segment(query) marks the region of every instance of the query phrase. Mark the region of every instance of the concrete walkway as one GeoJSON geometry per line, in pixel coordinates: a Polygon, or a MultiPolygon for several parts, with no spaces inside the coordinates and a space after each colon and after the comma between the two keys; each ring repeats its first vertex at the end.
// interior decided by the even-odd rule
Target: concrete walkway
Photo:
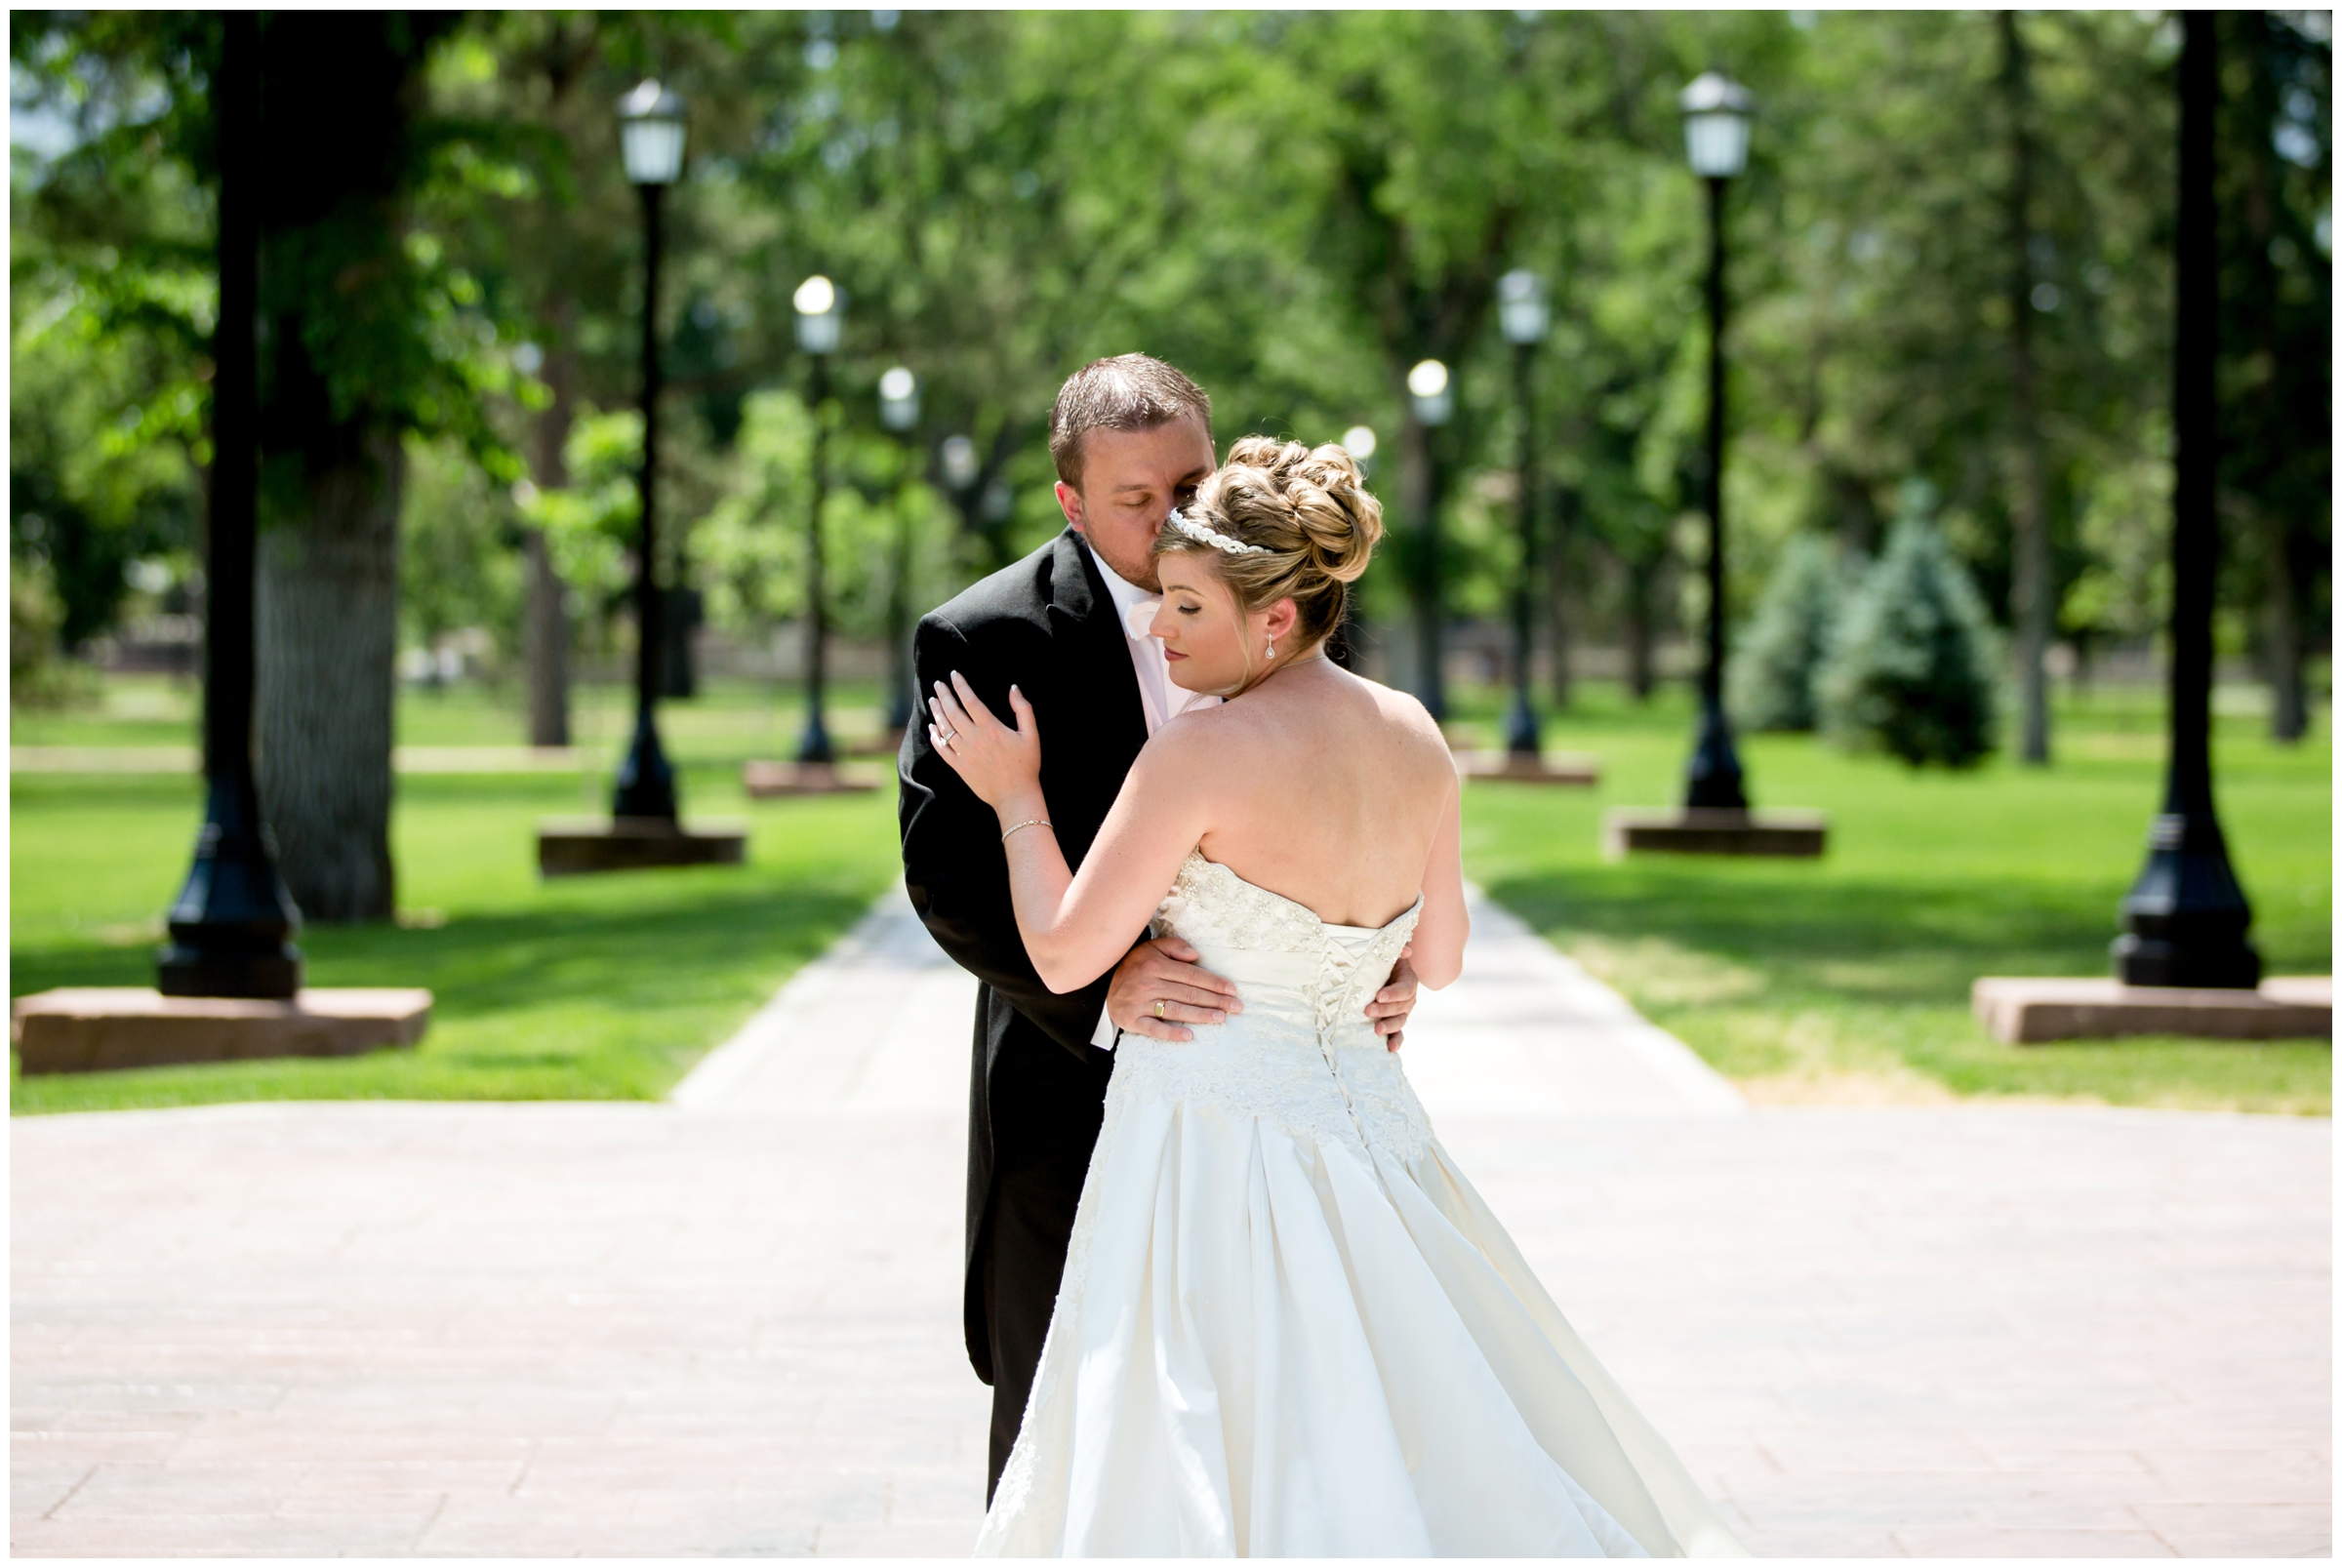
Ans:
{"type": "MultiPolygon", "coordinates": [[[[1741,1095],[1679,1041],[1640,1018],[1632,1007],[1501,907],[1475,897],[1470,960],[1464,980],[1442,992],[1425,993],[1408,1036],[1438,1047],[1406,1055],[1410,1077],[1429,1106],[1441,1115],[1733,1114],[1747,1109],[1741,1095]]],[[[965,1115],[976,983],[936,948],[898,887],[819,963],[807,967],[731,1040],[707,1056],[670,1096],[684,1108],[780,1115],[965,1115]]]]}
{"type": "MultiPolygon", "coordinates": [[[[13,1122],[12,1548],[20,1554],[964,1554],[980,1514],[986,1400],[957,1345],[968,985],[891,900],[690,1076],[671,1105],[298,1105],[34,1118],[13,1122]]],[[[1691,1055],[1514,923],[1484,912],[1462,982],[1420,1013],[1406,1060],[1443,1136],[1573,1318],[1763,1554],[2330,1554],[2330,1123],[2055,1107],[1749,1110],[1691,1055]]]]}

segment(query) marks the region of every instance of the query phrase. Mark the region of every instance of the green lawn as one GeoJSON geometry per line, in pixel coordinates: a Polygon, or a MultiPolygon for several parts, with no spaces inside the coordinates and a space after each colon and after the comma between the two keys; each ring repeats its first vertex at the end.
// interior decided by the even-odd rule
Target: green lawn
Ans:
{"type": "MultiPolygon", "coordinates": [[[[394,828],[402,915],[398,925],[310,928],[302,934],[311,984],[424,985],[437,993],[432,1025],[420,1049],[343,1060],[296,1060],[23,1079],[12,1074],[12,1109],[34,1112],[272,1099],[657,1099],[791,973],[850,927],[897,869],[892,793],[749,804],[731,769],[692,768],[684,776],[687,814],[746,815],[753,823],[748,865],[537,882],[532,826],[541,814],[579,810],[579,785],[568,778],[412,777],[401,780],[394,828]]],[[[66,985],[149,985],[160,915],[183,874],[200,810],[195,782],[180,778],[16,775],[12,781],[12,995],[66,985]]]]}
{"type": "MultiPolygon", "coordinates": [[[[2118,902],[2142,862],[2145,828],[2160,797],[2162,740],[2157,694],[2123,690],[2063,704],[2054,768],[2036,772],[1998,760],[1969,775],[1911,771],[1884,758],[1849,756],[1802,737],[1754,737],[1742,753],[1757,805],[1826,809],[1832,824],[1829,854],[1819,864],[1654,857],[1608,864],[1597,851],[1598,822],[1606,806],[1676,801],[1690,739],[1690,702],[1679,689],[1641,711],[1599,685],[1548,733],[1548,747],[1598,753],[1604,778],[1594,791],[1475,782],[1466,808],[1467,867],[1490,892],[1761,1100],[1903,1101],[1971,1096],[2026,1096],[2139,1105],[2331,1114],[2331,1049],[2323,1044],[2213,1044],[2160,1038],[2018,1049],[1991,1041],[1967,1015],[1968,984],[1980,974],[2106,974],[2118,902]]],[[[2331,972],[2331,752],[2323,727],[2297,748],[2272,746],[2259,717],[2227,711],[2215,722],[2218,798],[2234,860],[2257,912],[2253,934],[2271,973],[2331,972]]],[[[1493,744],[1496,693],[1465,693],[1459,731],[1493,744]]],[[[2249,694],[2224,693],[2223,709],[2247,708],[2249,694]]]]}
{"type": "MultiPolygon", "coordinates": [[[[108,676],[98,704],[54,711],[16,710],[11,717],[11,744],[20,746],[192,746],[198,744],[199,690],[192,680],[154,675],[108,676]]],[[[801,694],[793,683],[787,690],[740,678],[707,681],[700,697],[661,707],[661,734],[674,753],[695,762],[715,764],[789,754],[802,724],[801,694]]],[[[520,694],[515,687],[465,683],[443,688],[402,687],[396,712],[396,739],[400,744],[435,746],[513,746],[527,742],[520,694]]],[[[631,736],[632,687],[623,684],[581,684],[572,690],[572,742],[596,759],[618,755],[631,736]]],[[[875,737],[881,726],[876,682],[833,682],[827,717],[832,733],[844,744],[875,737]]]]}
{"type": "MultiPolygon", "coordinates": [[[[1612,686],[1589,685],[1573,714],[1549,724],[1549,746],[1598,754],[1604,783],[1595,791],[1474,783],[1467,802],[1468,869],[1493,893],[1761,1100],[1918,1100],[2007,1095],[2331,1114],[2331,1049],[2144,1040],[2014,1050],[1989,1040],[1966,1014],[1967,985],[1978,974],[2098,974],[2160,791],[2161,729],[2156,693],[2117,690],[2063,704],[2055,768],[2038,773],[1998,761],[1972,774],[1918,773],[1792,737],[1755,737],[1743,750],[1759,805],[1823,807],[1833,818],[1831,852],[1820,864],[1655,859],[1607,864],[1596,846],[1604,807],[1675,800],[1691,721],[1680,690],[1638,710],[1612,686]]],[[[403,916],[398,926],[310,929],[302,938],[316,985],[427,985],[439,997],[431,1031],[418,1052],[11,1081],[18,1112],[279,1098],[657,1098],[795,969],[842,932],[896,870],[891,794],[749,805],[738,789],[739,759],[785,753],[799,722],[794,703],[740,682],[663,712],[692,813],[747,814],[755,824],[748,866],[538,883],[531,831],[539,815],[594,808],[608,780],[590,759],[576,776],[402,778],[395,827],[403,916]]],[[[12,995],[62,985],[148,985],[160,914],[183,873],[199,810],[194,781],[178,777],[20,775],[12,778],[12,995]]],[[[2225,690],[2217,728],[2220,804],[2272,972],[2330,972],[2330,764],[2323,731],[2293,750],[2271,745],[2244,691],[2225,690]]],[[[186,744],[192,707],[167,681],[119,682],[101,711],[15,717],[18,744],[186,744]]],[[[464,688],[402,698],[399,738],[410,744],[514,744],[520,732],[510,696],[464,688]]],[[[580,698],[580,742],[591,753],[614,749],[623,734],[623,692],[595,688],[580,698]]],[[[1467,744],[1492,744],[1501,693],[1459,693],[1457,732],[1467,744]]],[[[875,731],[874,691],[848,690],[833,723],[840,732],[875,731]]]]}

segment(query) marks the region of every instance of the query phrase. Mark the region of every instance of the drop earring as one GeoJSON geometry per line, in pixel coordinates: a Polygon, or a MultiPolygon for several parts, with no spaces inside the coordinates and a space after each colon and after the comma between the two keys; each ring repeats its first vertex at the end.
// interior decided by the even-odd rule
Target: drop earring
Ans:
{"type": "Polygon", "coordinates": [[[1272,661],[1274,657],[1274,648],[1273,639],[1272,638],[1267,641],[1266,650],[1266,657],[1272,661]]]}

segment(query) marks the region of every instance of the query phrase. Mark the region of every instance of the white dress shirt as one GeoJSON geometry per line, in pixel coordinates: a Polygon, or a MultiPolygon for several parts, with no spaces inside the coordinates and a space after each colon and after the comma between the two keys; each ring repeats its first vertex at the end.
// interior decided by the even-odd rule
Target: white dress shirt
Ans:
{"type": "MultiPolygon", "coordinates": [[[[1216,705],[1222,701],[1218,696],[1189,692],[1171,682],[1163,643],[1148,630],[1161,602],[1160,594],[1151,594],[1120,578],[1085,539],[1084,545],[1106,583],[1123,630],[1139,687],[1149,737],[1152,737],[1170,718],[1192,708],[1216,705]]],[[[1091,1043],[1108,1050],[1113,1049],[1119,1030],[1103,1011],[1091,1043]]]]}

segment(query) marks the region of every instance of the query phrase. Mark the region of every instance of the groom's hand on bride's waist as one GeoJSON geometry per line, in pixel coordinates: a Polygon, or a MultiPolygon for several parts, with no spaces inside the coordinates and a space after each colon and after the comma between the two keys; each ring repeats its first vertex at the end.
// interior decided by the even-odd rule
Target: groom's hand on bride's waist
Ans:
{"type": "Polygon", "coordinates": [[[1145,941],[1133,947],[1113,972],[1105,1008],[1110,1020],[1120,1030],[1169,1041],[1187,1041],[1194,1038],[1186,1024],[1223,1024],[1230,1015],[1243,1011],[1232,984],[1199,967],[1197,950],[1175,936],[1145,941]]]}
{"type": "Polygon", "coordinates": [[[1387,983],[1370,1001],[1365,1010],[1390,1050],[1395,1052],[1403,1044],[1403,1029],[1415,1004],[1418,981],[1410,961],[1412,950],[1410,946],[1402,949],[1387,983]]]}

